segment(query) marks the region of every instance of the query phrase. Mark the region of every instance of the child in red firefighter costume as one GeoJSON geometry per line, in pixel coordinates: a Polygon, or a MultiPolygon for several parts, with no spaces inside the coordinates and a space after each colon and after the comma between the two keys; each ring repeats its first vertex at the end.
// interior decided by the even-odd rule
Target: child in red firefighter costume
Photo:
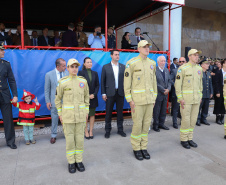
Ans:
{"type": "Polygon", "coordinates": [[[19,125],[23,125],[23,129],[26,143],[28,146],[30,143],[35,144],[36,142],[33,138],[33,132],[35,121],[35,110],[39,110],[41,106],[38,101],[36,96],[36,100],[34,95],[29,92],[24,90],[23,96],[22,99],[23,101],[15,103],[11,103],[16,107],[19,108],[19,115],[17,124],[19,125]],[[34,99],[35,103],[31,101],[34,99]]]}

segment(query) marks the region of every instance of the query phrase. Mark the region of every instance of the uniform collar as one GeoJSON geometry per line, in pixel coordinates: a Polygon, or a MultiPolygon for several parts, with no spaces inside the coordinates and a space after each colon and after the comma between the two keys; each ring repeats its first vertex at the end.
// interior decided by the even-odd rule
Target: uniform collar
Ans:
{"type": "Polygon", "coordinates": [[[187,64],[191,66],[195,66],[197,64],[193,64],[193,63],[189,61],[187,64]]]}
{"type": "Polygon", "coordinates": [[[146,56],[146,59],[142,58],[140,54],[139,53],[138,58],[142,60],[146,60],[147,58],[146,56]]]}
{"type": "Polygon", "coordinates": [[[75,76],[69,74],[69,77],[72,79],[76,79],[77,77],[77,75],[75,76]]]}

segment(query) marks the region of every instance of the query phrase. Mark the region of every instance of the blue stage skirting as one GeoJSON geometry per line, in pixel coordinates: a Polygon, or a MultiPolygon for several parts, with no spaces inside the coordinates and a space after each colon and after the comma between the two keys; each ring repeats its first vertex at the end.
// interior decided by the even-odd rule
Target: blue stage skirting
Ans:
{"type": "MultiPolygon", "coordinates": [[[[18,92],[18,99],[20,102],[23,93],[23,89],[27,90],[36,95],[38,99],[42,106],[40,110],[36,111],[36,116],[50,115],[50,111],[46,107],[44,92],[45,74],[55,68],[55,62],[57,58],[63,58],[67,62],[71,58],[76,58],[82,65],[85,57],[89,57],[93,60],[93,65],[92,70],[97,71],[100,79],[101,76],[102,66],[110,62],[111,60],[109,52],[95,51],[62,51],[56,50],[52,51],[48,50],[13,50],[7,49],[5,55],[4,59],[10,62],[12,67],[17,84],[18,92]]],[[[138,56],[138,53],[120,52],[120,63],[125,64],[129,60],[134,57],[138,56]]],[[[95,111],[105,111],[105,103],[102,99],[101,95],[101,91],[100,89],[98,95],[99,101],[99,105],[95,111]]],[[[18,117],[18,109],[13,106],[13,116],[14,118],[18,117]]],[[[158,56],[161,54],[150,54],[148,57],[156,61],[158,56]]],[[[125,100],[124,109],[129,108],[129,104],[125,100]]],[[[2,117],[1,112],[0,114],[0,120],[2,117]]],[[[81,64],[80,71],[82,66],[81,64]]]]}

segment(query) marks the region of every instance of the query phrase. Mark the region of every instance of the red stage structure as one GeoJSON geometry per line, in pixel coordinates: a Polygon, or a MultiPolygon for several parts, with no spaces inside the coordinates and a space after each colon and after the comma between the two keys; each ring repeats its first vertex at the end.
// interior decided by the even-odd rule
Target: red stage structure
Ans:
{"type": "MultiPolygon", "coordinates": [[[[82,21],[92,12],[96,9],[104,2],[105,4],[105,9],[104,7],[105,13],[105,48],[103,49],[88,48],[70,47],[65,47],[43,46],[25,46],[24,43],[24,0],[20,0],[20,14],[21,36],[21,45],[19,46],[12,46],[6,45],[5,48],[8,49],[13,48],[17,48],[22,50],[31,49],[35,49],[35,48],[39,50],[42,49],[57,49],[68,50],[66,49],[75,50],[101,50],[106,52],[110,50],[111,49],[108,49],[107,37],[108,21],[108,0],[102,0],[100,1],[96,4],[95,0],[90,0],[86,7],[80,16],[78,20],[78,21],[82,21]]],[[[117,31],[125,27],[153,16],[163,12],[167,10],[169,10],[169,39],[168,46],[169,50],[167,51],[150,51],[150,53],[167,54],[168,58],[168,64],[170,64],[170,49],[171,51],[170,45],[171,39],[170,41],[171,33],[170,35],[171,29],[171,11],[174,9],[179,8],[185,6],[184,3],[180,4],[173,2],[174,3],[171,2],[176,0],[170,0],[170,2],[168,2],[164,0],[153,0],[150,5],[141,10],[129,19],[119,26],[115,28],[116,32],[116,49],[117,47],[117,31]],[[152,13],[152,7],[157,3],[159,3],[162,2],[168,3],[168,8],[163,9],[153,14],[152,13]],[[150,14],[142,18],[139,18],[143,12],[149,10],[150,10],[150,14]],[[179,6],[175,8],[171,8],[173,3],[178,5],[179,6]]],[[[119,51],[128,52],[138,52],[137,50],[133,50],[119,49],[119,51]]],[[[42,118],[36,118],[36,120],[48,120],[52,118],[50,117],[46,117],[42,118]]],[[[96,113],[95,116],[105,115],[105,113],[96,113]]],[[[125,111],[122,113],[130,113],[130,111],[125,111]]],[[[114,114],[118,114],[115,112],[111,113],[114,114]]],[[[15,123],[18,120],[14,120],[15,123]]],[[[0,123],[4,123],[1,120],[0,123]]]]}

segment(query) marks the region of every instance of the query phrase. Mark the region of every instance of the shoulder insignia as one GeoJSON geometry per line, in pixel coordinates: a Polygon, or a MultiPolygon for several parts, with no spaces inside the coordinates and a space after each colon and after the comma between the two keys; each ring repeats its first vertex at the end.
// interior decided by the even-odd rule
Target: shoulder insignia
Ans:
{"type": "Polygon", "coordinates": [[[87,82],[85,78],[82,76],[77,76],[77,79],[83,82],[87,82]]]}
{"type": "Polygon", "coordinates": [[[140,59],[136,57],[134,58],[132,58],[130,63],[128,64],[132,65],[140,61],[140,59]]]}
{"type": "Polygon", "coordinates": [[[59,80],[59,83],[63,84],[71,80],[72,79],[68,76],[64,77],[59,80]]]}

